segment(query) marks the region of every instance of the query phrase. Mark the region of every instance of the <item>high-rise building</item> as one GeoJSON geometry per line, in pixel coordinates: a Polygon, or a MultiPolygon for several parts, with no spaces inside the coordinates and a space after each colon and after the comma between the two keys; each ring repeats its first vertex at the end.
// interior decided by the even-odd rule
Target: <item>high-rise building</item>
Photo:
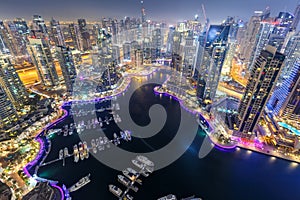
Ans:
{"type": "Polygon", "coordinates": [[[278,76],[283,64],[285,57],[284,55],[276,51],[276,48],[268,45],[265,50],[262,50],[260,54],[256,59],[251,71],[251,72],[246,88],[245,92],[241,101],[238,109],[237,126],[238,132],[237,130],[236,135],[246,138],[251,139],[253,136],[253,132],[260,118],[264,111],[267,102],[271,96],[277,80],[278,76]]]}
{"type": "Polygon", "coordinates": [[[130,60],[131,58],[131,44],[129,42],[125,42],[123,45],[123,54],[124,60],[130,60]]]}
{"type": "Polygon", "coordinates": [[[267,106],[268,106],[269,110],[271,110],[273,114],[281,118],[296,119],[300,120],[300,95],[299,97],[300,91],[299,92],[300,86],[300,58],[298,57],[293,61],[295,62],[289,62],[289,65],[291,65],[290,70],[289,77],[286,78],[281,85],[274,90],[273,94],[268,102],[267,106]]]}
{"type": "Polygon", "coordinates": [[[280,77],[280,82],[281,84],[283,80],[289,78],[292,70],[290,69],[293,67],[293,63],[294,63],[296,59],[300,57],[300,34],[298,33],[290,37],[290,38],[286,46],[284,53],[286,56],[284,68],[282,70],[280,77]]]}
{"type": "Polygon", "coordinates": [[[18,74],[17,73],[8,56],[1,56],[0,59],[0,84],[5,91],[8,97],[15,107],[18,109],[22,108],[26,103],[28,100],[28,94],[25,87],[21,81],[18,74]]]}
{"type": "Polygon", "coordinates": [[[35,31],[35,34],[40,34],[44,36],[47,36],[48,35],[48,31],[44,20],[41,16],[37,15],[33,15],[33,20],[32,27],[31,29],[35,31]]]}
{"type": "Polygon", "coordinates": [[[298,4],[294,12],[294,19],[292,24],[291,27],[292,30],[296,30],[300,20],[300,4],[298,4]]]}
{"type": "Polygon", "coordinates": [[[18,31],[21,35],[26,36],[30,34],[30,31],[26,21],[24,19],[20,18],[16,18],[13,22],[15,25],[18,31]]]}
{"type": "Polygon", "coordinates": [[[195,55],[196,51],[196,46],[194,42],[193,32],[192,31],[188,31],[184,39],[184,41],[182,45],[183,47],[183,75],[188,78],[189,78],[193,77],[195,69],[194,68],[195,55]]]}
{"type": "Polygon", "coordinates": [[[63,33],[61,27],[59,23],[59,21],[58,21],[53,18],[52,18],[50,22],[50,37],[52,41],[53,43],[54,41],[55,46],[65,46],[65,42],[63,33]]]}
{"type": "Polygon", "coordinates": [[[4,89],[3,90],[1,83],[0,85],[0,128],[9,127],[10,125],[18,120],[18,116],[16,111],[12,103],[8,97],[4,89]]]}
{"type": "Polygon", "coordinates": [[[143,5],[143,3],[145,2],[141,1],[141,17],[142,21],[141,19],[143,25],[146,25],[146,14],[145,9],[143,5]]]}
{"type": "Polygon", "coordinates": [[[14,56],[17,56],[18,54],[15,42],[13,37],[9,32],[7,28],[7,27],[3,21],[0,21],[0,50],[2,54],[10,54],[14,56]]]}
{"type": "Polygon", "coordinates": [[[38,39],[39,38],[29,38],[29,44],[27,48],[33,62],[36,68],[38,73],[39,79],[45,87],[46,86],[52,86],[56,85],[60,82],[59,81],[55,66],[54,67],[53,59],[49,45],[49,42],[42,38],[38,39]]]}
{"type": "Polygon", "coordinates": [[[253,48],[254,49],[252,49],[248,51],[252,51],[249,61],[249,70],[252,67],[256,59],[260,53],[263,48],[268,44],[270,35],[271,35],[275,26],[272,23],[264,21],[259,23],[261,24],[260,25],[258,33],[257,33],[253,48]]]}
{"type": "Polygon", "coordinates": [[[270,10],[268,6],[265,11],[255,11],[253,16],[251,17],[249,22],[247,23],[247,27],[245,32],[244,39],[240,41],[242,43],[239,43],[240,47],[240,57],[249,68],[249,61],[251,56],[252,50],[255,46],[255,43],[258,32],[259,32],[260,24],[261,21],[269,20],[270,16],[270,10]]]}
{"type": "Polygon", "coordinates": [[[159,28],[155,28],[157,29],[153,30],[152,35],[152,47],[154,51],[155,52],[153,56],[154,56],[155,59],[159,58],[161,56],[161,52],[163,40],[162,30],[159,28]]]}
{"type": "Polygon", "coordinates": [[[133,57],[132,62],[135,68],[138,68],[136,69],[142,68],[143,64],[143,51],[140,49],[134,49],[133,53],[133,57]]]}
{"type": "Polygon", "coordinates": [[[62,72],[62,73],[66,87],[68,93],[73,91],[73,85],[76,79],[76,75],[77,75],[75,66],[73,58],[72,53],[69,47],[59,46],[57,47],[56,48],[57,56],[59,61],[62,72]]]}
{"type": "MultiPolygon", "coordinates": [[[[196,63],[200,63],[200,66],[196,66],[199,76],[202,76],[197,80],[205,81],[205,84],[197,84],[205,87],[205,89],[201,88],[197,88],[197,90],[204,90],[204,96],[198,96],[199,101],[212,100],[216,97],[215,96],[223,65],[226,56],[228,39],[229,31],[231,26],[215,25],[211,25],[207,33],[203,33],[204,37],[200,37],[197,53],[197,59],[196,63]]],[[[198,92],[199,95],[203,92],[198,92]]]]}
{"type": "Polygon", "coordinates": [[[73,43],[73,47],[77,49],[78,50],[83,50],[82,47],[81,32],[80,34],[79,26],[73,23],[69,24],[70,35],[72,39],[73,43]]]}
{"type": "Polygon", "coordinates": [[[86,51],[91,49],[90,34],[87,28],[87,24],[85,19],[78,19],[78,22],[79,30],[81,34],[82,45],[83,51],[86,51]]]}

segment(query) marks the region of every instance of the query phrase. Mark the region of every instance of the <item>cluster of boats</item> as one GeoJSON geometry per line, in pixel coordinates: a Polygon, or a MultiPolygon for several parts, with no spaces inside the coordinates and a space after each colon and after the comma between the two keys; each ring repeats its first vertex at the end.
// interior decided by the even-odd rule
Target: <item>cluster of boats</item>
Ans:
{"type": "MultiPolygon", "coordinates": [[[[100,108],[88,109],[89,110],[80,107],[80,106],[74,110],[75,109],[70,109],[69,112],[69,114],[74,116],[79,117],[86,116],[90,114],[94,114],[98,112],[98,113],[106,111],[120,110],[120,106],[119,103],[115,103],[117,104],[113,104],[110,106],[106,107],[104,106],[100,108]]],[[[83,105],[84,107],[84,104],[83,105]]]]}
{"type": "Polygon", "coordinates": [[[80,158],[81,160],[88,159],[89,157],[89,151],[87,146],[87,142],[85,141],[83,142],[79,142],[79,145],[75,144],[73,148],[74,154],[74,162],[78,162],[80,158]]]}
{"type": "Polygon", "coordinates": [[[122,184],[122,185],[126,187],[126,189],[124,192],[118,187],[114,185],[109,185],[109,191],[119,198],[119,199],[126,200],[132,200],[133,198],[132,196],[127,193],[131,190],[135,192],[138,192],[138,187],[133,184],[137,183],[142,186],[142,180],[139,178],[141,174],[145,177],[148,177],[150,173],[154,172],[154,163],[147,158],[147,157],[140,155],[133,159],[132,162],[138,169],[139,170],[136,170],[132,168],[127,168],[122,171],[123,175],[118,175],[118,182],[122,184]]]}
{"type": "Polygon", "coordinates": [[[110,143],[112,143],[117,146],[118,145],[122,142],[119,141],[122,139],[126,141],[131,141],[131,132],[127,130],[123,131],[125,132],[121,131],[120,133],[120,137],[115,133],[113,134],[114,138],[113,140],[109,140],[106,136],[102,137],[100,136],[99,138],[93,139],[91,141],[92,150],[95,155],[98,151],[103,151],[105,149],[105,145],[108,148],[110,148],[110,143]]]}

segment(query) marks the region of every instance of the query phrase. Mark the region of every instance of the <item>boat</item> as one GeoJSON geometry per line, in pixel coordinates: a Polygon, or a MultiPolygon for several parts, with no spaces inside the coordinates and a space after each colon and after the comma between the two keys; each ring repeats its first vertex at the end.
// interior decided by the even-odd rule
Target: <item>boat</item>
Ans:
{"type": "Polygon", "coordinates": [[[111,184],[110,186],[109,184],[109,191],[115,195],[115,196],[120,197],[122,193],[122,190],[119,188],[111,184]]]}
{"type": "Polygon", "coordinates": [[[120,110],[120,106],[119,103],[116,103],[115,105],[115,109],[118,110],[120,110]]]}
{"type": "Polygon", "coordinates": [[[97,112],[101,112],[105,111],[105,108],[101,108],[96,110],[97,112]]]}
{"type": "Polygon", "coordinates": [[[85,159],[84,158],[83,150],[83,146],[82,142],[79,142],[79,155],[81,160],[85,159]]]}
{"type": "Polygon", "coordinates": [[[88,174],[88,175],[80,179],[75,185],[71,186],[68,190],[69,192],[73,192],[78,190],[90,182],[90,174],[88,174]]]}
{"type": "Polygon", "coordinates": [[[127,187],[130,186],[131,182],[132,181],[128,179],[128,178],[121,175],[118,175],[118,181],[123,184],[123,185],[127,187]]]}
{"type": "Polygon", "coordinates": [[[195,197],[195,196],[194,194],[193,196],[185,198],[180,199],[183,200],[203,200],[200,198],[195,197]]]}
{"type": "Polygon", "coordinates": [[[124,176],[125,176],[131,180],[131,181],[135,181],[136,177],[135,174],[133,174],[127,171],[128,170],[123,170],[122,172],[124,176]]]}
{"type": "Polygon", "coordinates": [[[172,194],[169,194],[169,195],[162,197],[156,200],[177,200],[176,196],[172,194]]]}
{"type": "Polygon", "coordinates": [[[63,136],[67,136],[68,134],[68,130],[66,130],[68,129],[64,130],[64,132],[63,136]]]}
{"type": "Polygon", "coordinates": [[[96,144],[94,139],[92,139],[91,142],[93,153],[96,154],[97,152],[96,144]]]}
{"type": "Polygon", "coordinates": [[[99,141],[98,150],[100,151],[104,150],[104,144],[103,146],[104,142],[102,138],[103,137],[99,137],[99,141]]]}
{"type": "Polygon", "coordinates": [[[106,144],[107,148],[110,148],[110,143],[109,145],[110,142],[107,137],[104,137],[104,144],[106,144]]]}
{"type": "Polygon", "coordinates": [[[134,169],[130,168],[125,169],[129,172],[133,174],[137,174],[137,173],[134,169]]]}
{"type": "Polygon", "coordinates": [[[79,156],[78,147],[76,143],[73,148],[74,152],[74,162],[78,162],[79,160],[79,156]]]}
{"type": "Polygon", "coordinates": [[[125,196],[127,200],[133,200],[133,197],[131,195],[127,194],[125,195],[127,196],[125,196]]]}
{"type": "Polygon", "coordinates": [[[141,173],[144,177],[148,177],[150,174],[150,173],[143,171],[141,173]]]}
{"type": "Polygon", "coordinates": [[[147,166],[154,167],[154,163],[147,158],[147,157],[140,155],[136,157],[137,160],[147,165],[147,166]]]}
{"type": "Polygon", "coordinates": [[[137,167],[141,169],[144,168],[145,164],[139,161],[134,159],[133,161],[132,159],[132,163],[137,167]]]}
{"type": "Polygon", "coordinates": [[[84,154],[86,159],[90,158],[89,157],[89,153],[87,143],[86,141],[83,142],[84,148],[84,154]]]}
{"type": "Polygon", "coordinates": [[[131,139],[131,132],[127,130],[125,130],[124,133],[125,133],[126,139],[127,141],[131,141],[132,137],[131,139]]]}
{"type": "Polygon", "coordinates": [[[64,155],[63,149],[62,148],[59,152],[59,158],[60,160],[63,159],[64,155]]]}
{"type": "Polygon", "coordinates": [[[64,157],[67,157],[69,155],[68,150],[68,148],[66,146],[64,149],[64,157]]]}

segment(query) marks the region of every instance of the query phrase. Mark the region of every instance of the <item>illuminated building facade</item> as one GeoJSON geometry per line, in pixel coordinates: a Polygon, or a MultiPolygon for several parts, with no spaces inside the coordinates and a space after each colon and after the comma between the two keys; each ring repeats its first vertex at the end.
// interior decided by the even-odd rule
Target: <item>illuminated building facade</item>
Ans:
{"type": "Polygon", "coordinates": [[[64,80],[66,86],[67,92],[72,92],[73,90],[73,85],[75,81],[77,73],[76,74],[76,70],[73,58],[72,53],[69,47],[59,46],[57,48],[56,46],[57,57],[58,57],[64,80]]]}
{"type": "Polygon", "coordinates": [[[196,63],[201,65],[199,67],[197,66],[199,76],[198,80],[205,81],[205,85],[204,83],[198,84],[197,90],[205,92],[197,92],[197,94],[203,94],[203,96],[197,96],[200,101],[213,100],[215,97],[216,92],[222,69],[226,55],[227,51],[227,47],[228,37],[230,29],[230,26],[218,25],[211,25],[209,28],[207,33],[203,33],[198,40],[197,59],[196,63]],[[206,88],[199,88],[204,86],[206,88]]]}
{"type": "Polygon", "coordinates": [[[79,28],[79,26],[73,23],[72,23],[70,24],[69,25],[70,35],[73,42],[73,47],[77,49],[78,50],[83,50],[82,47],[81,34],[79,28]]]}
{"type": "Polygon", "coordinates": [[[25,87],[21,81],[18,74],[17,73],[8,56],[1,56],[0,59],[0,84],[5,91],[8,97],[15,107],[18,109],[22,108],[24,105],[28,100],[28,94],[25,87]]]}
{"type": "Polygon", "coordinates": [[[35,38],[29,38],[29,44],[27,48],[33,62],[36,68],[38,73],[39,79],[45,87],[46,86],[51,86],[58,85],[59,81],[57,73],[53,62],[53,58],[50,50],[49,43],[46,39],[40,38],[41,39],[35,38]]]}
{"type": "Polygon", "coordinates": [[[59,23],[60,22],[52,18],[50,22],[50,37],[52,41],[53,43],[54,41],[55,46],[65,46],[65,42],[63,33],[61,27],[59,23]]]}
{"type": "Polygon", "coordinates": [[[83,51],[86,51],[91,49],[90,34],[88,31],[87,26],[86,20],[84,19],[78,19],[78,22],[79,30],[81,34],[82,47],[83,51]]]}
{"type": "Polygon", "coordinates": [[[8,97],[4,89],[0,83],[0,127],[1,129],[7,126],[8,128],[12,123],[17,121],[18,117],[17,113],[12,103],[8,97]]]}
{"type": "Polygon", "coordinates": [[[276,48],[268,45],[265,50],[262,50],[260,54],[255,61],[247,84],[246,89],[238,109],[237,126],[238,131],[236,134],[241,137],[250,139],[254,136],[253,131],[261,117],[264,110],[267,102],[272,94],[275,85],[278,78],[279,73],[282,67],[285,57],[284,55],[276,51],[276,48]]]}

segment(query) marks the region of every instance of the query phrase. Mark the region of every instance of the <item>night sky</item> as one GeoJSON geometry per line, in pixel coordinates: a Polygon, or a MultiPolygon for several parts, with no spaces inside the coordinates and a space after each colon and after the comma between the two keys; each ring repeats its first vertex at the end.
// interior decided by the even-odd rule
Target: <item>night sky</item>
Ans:
{"type": "MultiPolygon", "coordinates": [[[[115,17],[120,18],[126,16],[140,16],[140,0],[2,0],[0,7],[0,20],[8,19],[12,19],[16,17],[21,17],[30,20],[33,14],[37,14],[41,15],[48,21],[52,16],[59,20],[75,20],[78,18],[85,18],[89,20],[98,20],[103,17],[115,17]]],[[[220,22],[228,16],[237,16],[244,20],[248,20],[255,10],[264,10],[268,5],[271,9],[271,15],[273,16],[277,15],[279,11],[289,11],[293,13],[298,2],[298,0],[144,0],[144,5],[148,19],[157,20],[162,20],[170,23],[187,19],[193,19],[195,14],[199,14],[200,18],[200,21],[203,21],[203,17],[201,9],[202,2],[206,8],[206,14],[213,24],[220,22]]]]}

